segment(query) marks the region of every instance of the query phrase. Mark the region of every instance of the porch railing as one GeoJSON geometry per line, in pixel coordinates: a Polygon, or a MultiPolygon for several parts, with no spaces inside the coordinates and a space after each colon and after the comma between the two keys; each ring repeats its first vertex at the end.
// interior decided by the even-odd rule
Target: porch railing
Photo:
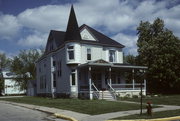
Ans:
{"type": "MultiPolygon", "coordinates": [[[[112,84],[113,89],[118,90],[140,90],[141,88],[141,84],[139,83],[136,83],[132,84],[112,84]]],[[[143,86],[142,89],[145,90],[146,90],[146,83],[143,83],[142,86],[143,86]]]]}
{"type": "Polygon", "coordinates": [[[93,93],[97,98],[98,100],[99,98],[99,91],[93,82],[91,83],[93,84],[91,84],[96,91],[93,91],[93,93]]]}
{"type": "Polygon", "coordinates": [[[112,95],[113,95],[114,99],[116,99],[116,92],[108,82],[108,84],[109,88],[112,95]]]}

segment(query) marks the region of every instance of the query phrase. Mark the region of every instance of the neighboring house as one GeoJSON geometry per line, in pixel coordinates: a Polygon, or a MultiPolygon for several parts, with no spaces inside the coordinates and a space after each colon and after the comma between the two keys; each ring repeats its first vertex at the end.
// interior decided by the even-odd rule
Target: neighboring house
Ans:
{"type": "Polygon", "coordinates": [[[36,80],[29,80],[27,83],[27,96],[36,96],[37,91],[36,88],[36,80]]]}
{"type": "Polygon", "coordinates": [[[24,90],[20,90],[20,86],[18,85],[17,84],[15,80],[15,78],[16,76],[12,73],[9,71],[2,71],[4,82],[4,88],[3,92],[5,92],[2,94],[7,95],[19,95],[24,94],[27,92],[24,90]]]}
{"type": "MultiPolygon", "coordinates": [[[[114,99],[118,95],[122,96],[135,95],[133,94],[139,95],[140,91],[139,84],[138,85],[133,78],[131,82],[127,84],[124,74],[128,71],[133,72],[139,69],[145,70],[148,67],[140,66],[136,66],[125,64],[123,62],[123,51],[124,45],[119,43],[85,24],[79,27],[76,18],[74,10],[72,5],[66,32],[60,31],[51,30],[48,39],[46,47],[45,54],[38,60],[36,64],[37,72],[37,95],[42,96],[63,97],[67,96],[74,97],[86,97],[90,99],[96,98],[101,99],[108,99],[106,98],[114,99]]],[[[143,93],[146,94],[146,82],[144,81],[143,93]]]]}

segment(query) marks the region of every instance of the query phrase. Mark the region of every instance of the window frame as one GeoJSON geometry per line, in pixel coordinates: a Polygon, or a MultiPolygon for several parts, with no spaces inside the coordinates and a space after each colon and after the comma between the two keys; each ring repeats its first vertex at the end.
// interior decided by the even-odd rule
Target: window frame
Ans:
{"type": "Polygon", "coordinates": [[[71,82],[71,86],[76,86],[77,85],[76,80],[76,71],[77,70],[73,69],[71,71],[71,80],[70,78],[71,82]],[[73,79],[73,77],[74,77],[74,78],[73,79]]]}
{"type": "Polygon", "coordinates": [[[67,48],[67,52],[68,60],[75,60],[75,52],[74,45],[68,45],[67,48]],[[72,52],[73,56],[74,57],[70,58],[70,52],[72,52]],[[69,47],[74,47],[72,48],[69,47]]]}
{"type": "Polygon", "coordinates": [[[62,68],[61,59],[58,64],[58,77],[61,77],[62,68]]]}
{"type": "Polygon", "coordinates": [[[109,56],[108,54],[109,59],[110,60],[108,61],[113,63],[114,62],[116,62],[116,50],[112,49],[109,50],[109,56]],[[111,55],[113,51],[115,53],[113,54],[115,55],[111,55]],[[112,61],[111,60],[111,56],[112,56],[112,61]],[[114,56],[114,59],[113,57],[114,56]]]}
{"type": "Polygon", "coordinates": [[[56,88],[56,73],[53,73],[53,88],[56,88]]]}
{"type": "Polygon", "coordinates": [[[88,61],[92,60],[92,53],[91,48],[88,48],[86,49],[87,53],[87,59],[88,61]],[[89,51],[88,52],[88,50],[89,50],[89,51]]]}

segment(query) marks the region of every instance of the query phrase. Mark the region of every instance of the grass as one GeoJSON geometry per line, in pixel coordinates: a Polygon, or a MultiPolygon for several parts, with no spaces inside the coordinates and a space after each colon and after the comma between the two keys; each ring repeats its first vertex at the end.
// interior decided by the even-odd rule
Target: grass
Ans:
{"type": "Polygon", "coordinates": [[[122,111],[140,109],[139,105],[135,104],[124,103],[120,102],[116,102],[101,100],[89,100],[71,99],[53,99],[49,98],[35,97],[17,97],[15,98],[1,98],[0,100],[13,101],[11,102],[23,103],[37,105],[49,107],[51,107],[68,110],[74,111],[82,113],[90,114],[93,115],[107,113],[121,111],[122,111]]]}
{"type": "MultiPolygon", "coordinates": [[[[147,97],[143,98],[143,103],[147,103],[149,101],[153,103],[151,104],[157,104],[172,105],[176,105],[180,106],[180,95],[171,95],[167,96],[161,96],[147,97]]],[[[119,100],[133,101],[136,102],[140,102],[140,98],[123,98],[119,100]]]]}
{"type": "Polygon", "coordinates": [[[147,114],[140,115],[140,114],[131,115],[122,117],[114,118],[116,120],[120,120],[124,119],[122,120],[129,119],[149,119],[160,118],[171,117],[176,116],[180,116],[180,109],[176,110],[168,111],[157,112],[153,113],[153,115],[152,116],[148,116],[147,114]]]}

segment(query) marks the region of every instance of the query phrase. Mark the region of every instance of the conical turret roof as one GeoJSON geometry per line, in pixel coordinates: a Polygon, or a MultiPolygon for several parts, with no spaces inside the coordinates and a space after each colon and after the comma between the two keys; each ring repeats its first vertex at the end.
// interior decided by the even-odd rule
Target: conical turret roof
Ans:
{"type": "Polygon", "coordinates": [[[65,40],[66,41],[77,40],[81,40],[80,32],[79,29],[76,17],[73,6],[72,4],[70,14],[67,27],[66,31],[65,40]]]}

